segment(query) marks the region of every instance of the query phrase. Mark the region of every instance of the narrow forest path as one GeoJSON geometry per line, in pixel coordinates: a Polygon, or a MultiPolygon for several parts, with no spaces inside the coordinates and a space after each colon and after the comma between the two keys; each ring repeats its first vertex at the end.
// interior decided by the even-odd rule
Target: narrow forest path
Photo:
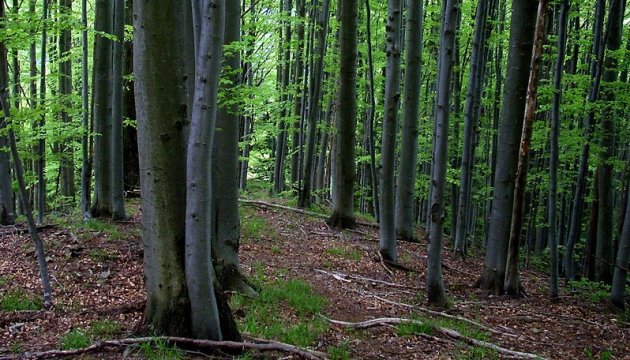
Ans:
{"type": "MultiPolygon", "coordinates": [[[[235,315],[245,328],[257,328],[265,335],[273,324],[252,324],[263,319],[256,311],[267,312],[268,321],[288,321],[279,327],[306,322],[306,330],[299,332],[294,342],[306,341],[309,348],[330,353],[334,359],[488,359],[501,357],[496,351],[464,343],[435,330],[435,326],[454,329],[464,336],[488,342],[510,350],[536,354],[549,359],[622,359],[630,357],[630,327],[620,315],[611,312],[597,292],[568,293],[563,287],[560,302],[553,303],[547,299],[547,276],[537,270],[523,269],[522,281],[529,296],[521,301],[484,296],[472,287],[482,267],[481,257],[473,257],[464,262],[455,261],[447,248],[444,253],[445,279],[451,306],[446,312],[451,318],[428,313],[422,308],[425,278],[426,244],[401,243],[399,252],[401,263],[416,271],[411,272],[386,268],[377,257],[377,228],[360,224],[357,230],[340,232],[329,228],[321,218],[267,206],[245,204],[241,206],[242,230],[241,258],[245,272],[255,285],[262,286],[260,303],[235,296],[232,301],[235,315]],[[283,289],[284,284],[294,284],[307,298],[323,298],[322,307],[315,311],[301,311],[289,297],[276,307],[269,307],[273,294],[283,289]],[[430,325],[386,325],[358,331],[323,319],[357,322],[378,318],[397,318],[414,319],[430,325]],[[466,318],[469,322],[458,321],[453,317],[466,318]]],[[[130,212],[135,214],[129,222],[115,224],[99,221],[77,225],[63,222],[43,231],[54,287],[55,308],[47,312],[32,310],[9,311],[10,306],[18,304],[20,309],[27,309],[30,301],[35,309],[40,288],[31,244],[26,234],[11,228],[0,228],[0,306],[0,355],[77,346],[97,339],[120,338],[130,335],[141,319],[145,296],[143,287],[139,211],[136,205],[130,212]]],[[[123,356],[123,349],[91,354],[83,358],[115,359],[123,356]]],[[[151,353],[139,347],[126,352],[132,357],[151,358],[151,353]]],[[[157,351],[153,358],[169,355],[157,351]]],[[[281,342],[292,338],[278,335],[281,342]]]]}

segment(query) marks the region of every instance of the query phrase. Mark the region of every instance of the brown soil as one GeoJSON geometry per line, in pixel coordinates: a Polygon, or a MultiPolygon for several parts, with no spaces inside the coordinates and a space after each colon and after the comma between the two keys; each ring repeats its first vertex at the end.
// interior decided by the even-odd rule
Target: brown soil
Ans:
{"type": "MultiPolygon", "coordinates": [[[[252,209],[245,215],[263,218],[272,230],[255,239],[242,239],[241,256],[245,272],[263,268],[268,279],[299,278],[311,283],[315,291],[329,300],[323,315],[332,319],[356,322],[381,317],[411,318],[426,315],[410,305],[422,307],[425,279],[426,244],[401,243],[399,247],[399,258],[412,272],[385,267],[378,258],[378,232],[375,227],[360,225],[357,230],[340,232],[330,228],[320,219],[284,210],[247,205],[252,209]]],[[[0,357],[16,351],[25,352],[58,349],[65,335],[73,328],[87,329],[93,321],[108,319],[122,324],[123,328],[115,337],[122,338],[130,335],[141,320],[145,297],[142,272],[142,251],[139,236],[139,220],[137,214],[132,221],[116,224],[123,235],[121,239],[113,239],[98,231],[86,229],[73,231],[57,226],[42,231],[47,250],[47,257],[53,281],[55,307],[49,311],[0,312],[0,357]]],[[[474,256],[461,263],[451,256],[447,242],[444,257],[444,277],[451,306],[447,313],[480,322],[504,334],[492,334],[487,341],[512,350],[534,353],[552,359],[602,358],[609,353],[613,359],[630,359],[630,327],[604,303],[594,303],[586,297],[563,288],[560,302],[551,302],[547,295],[547,276],[539,271],[522,269],[522,282],[529,296],[521,300],[486,296],[472,287],[482,269],[482,256],[474,256]]],[[[396,327],[383,326],[365,330],[350,330],[333,324],[311,348],[322,351],[341,343],[346,343],[353,359],[447,359],[474,358],[471,347],[444,336],[398,336],[396,327]]],[[[40,286],[37,267],[28,235],[5,227],[0,230],[0,280],[0,297],[18,289],[34,297],[39,296],[40,286]]],[[[83,357],[115,359],[123,356],[123,349],[111,349],[83,357]]]]}

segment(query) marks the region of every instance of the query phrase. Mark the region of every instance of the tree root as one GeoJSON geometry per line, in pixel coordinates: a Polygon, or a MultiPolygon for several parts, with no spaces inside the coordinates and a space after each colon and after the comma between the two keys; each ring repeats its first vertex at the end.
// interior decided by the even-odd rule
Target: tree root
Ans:
{"type": "Polygon", "coordinates": [[[220,341],[205,340],[175,337],[145,337],[141,338],[130,338],[118,340],[99,341],[88,347],[79,349],[69,350],[56,350],[0,356],[0,360],[29,359],[45,359],[57,357],[67,357],[80,355],[101,350],[107,347],[122,347],[155,341],[163,341],[175,345],[181,345],[202,350],[244,350],[249,349],[264,352],[274,351],[287,353],[299,356],[305,359],[313,360],[328,359],[327,354],[320,352],[301,348],[288,344],[267,340],[253,338],[248,342],[220,341]]]}
{"type": "MultiPolygon", "coordinates": [[[[431,326],[436,332],[456,340],[462,341],[470,345],[482,347],[494,350],[502,354],[513,357],[523,359],[545,359],[542,357],[535,354],[511,350],[488,342],[467,337],[454,330],[437,326],[431,326]]],[[[364,329],[381,326],[402,324],[407,323],[422,325],[429,325],[418,320],[399,318],[379,318],[356,323],[327,319],[331,323],[355,329],[364,329]]]]}

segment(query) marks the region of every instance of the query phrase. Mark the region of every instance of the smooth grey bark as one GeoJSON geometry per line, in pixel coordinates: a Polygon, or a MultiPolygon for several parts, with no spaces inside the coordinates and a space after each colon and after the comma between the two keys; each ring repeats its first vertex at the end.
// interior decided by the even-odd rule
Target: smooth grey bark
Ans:
{"type": "Polygon", "coordinates": [[[570,5],[569,0],[563,0],[560,6],[557,21],[557,30],[558,34],[557,47],[557,57],[554,69],[554,73],[553,84],[554,90],[551,114],[550,155],[549,171],[550,169],[548,213],[548,222],[549,226],[548,239],[550,251],[550,296],[555,300],[559,295],[559,274],[558,263],[559,261],[558,246],[560,238],[557,233],[558,184],[559,151],[560,113],[560,109],[562,97],[562,80],[564,71],[567,37],[568,15],[570,5]]]}
{"type": "MultiPolygon", "coordinates": [[[[212,153],[212,228],[212,244],[213,260],[218,281],[223,291],[236,291],[249,296],[255,296],[255,292],[247,283],[243,275],[238,254],[240,235],[240,224],[238,196],[238,179],[239,165],[238,161],[239,121],[239,104],[233,101],[231,105],[220,105],[217,114],[216,131],[221,135],[215,137],[212,153]]],[[[226,0],[224,45],[229,45],[240,41],[240,22],[241,16],[240,0],[226,0]]],[[[241,78],[241,63],[239,51],[234,51],[224,57],[224,77],[231,81],[224,90],[227,94],[231,94],[240,86],[241,78]]]]}
{"type": "Polygon", "coordinates": [[[459,14],[460,0],[446,0],[442,20],[441,39],[438,62],[438,87],[436,103],[434,136],[435,150],[433,160],[431,184],[432,189],[430,201],[430,219],[429,246],[427,258],[427,274],[426,291],[428,304],[435,307],[442,308],[447,306],[445,290],[442,274],[441,254],[444,230],[445,210],[444,204],[446,181],[446,169],[448,161],[448,134],[449,130],[450,88],[454,63],[454,51],[457,21],[459,14]]]}
{"type": "MultiPolygon", "coordinates": [[[[14,223],[15,218],[13,202],[13,195],[11,171],[10,153],[9,146],[9,139],[4,130],[6,126],[5,118],[0,118],[2,122],[0,127],[3,131],[0,132],[0,225],[10,225],[14,223]]],[[[15,107],[19,107],[19,61],[17,52],[13,50],[13,65],[14,85],[13,89],[15,98],[15,107]]],[[[12,10],[16,15],[19,10],[19,6],[18,1],[14,0],[12,10]]],[[[5,15],[4,10],[4,6],[1,7],[2,12],[1,16],[4,20],[5,15]]],[[[7,77],[1,84],[8,85],[8,70],[7,77]]],[[[5,44],[1,44],[3,49],[5,44]]],[[[3,63],[1,66],[6,66],[3,63]]],[[[0,56],[6,56],[1,54],[0,56]]]]}
{"type": "Polygon", "coordinates": [[[335,138],[334,152],[333,191],[333,215],[326,221],[330,226],[341,228],[352,228],[356,226],[356,221],[354,213],[354,188],[356,173],[355,165],[356,117],[357,110],[356,97],[357,69],[358,5],[358,0],[344,0],[339,3],[340,19],[339,44],[340,48],[339,81],[339,86],[337,94],[337,115],[335,121],[335,127],[337,131],[335,138]]]}
{"type": "MultiPolygon", "coordinates": [[[[291,44],[292,33],[291,28],[291,24],[287,19],[284,25],[283,34],[283,38],[281,42],[282,64],[277,68],[279,69],[281,94],[280,103],[280,112],[278,122],[278,133],[276,141],[273,183],[273,193],[277,194],[285,191],[285,178],[284,171],[287,147],[287,115],[289,112],[287,108],[287,104],[290,98],[288,91],[290,78],[291,44]]],[[[292,5],[292,0],[281,0],[282,10],[287,17],[290,16],[292,5]]]]}
{"type": "MultiPolygon", "coordinates": [[[[253,115],[245,115],[243,122],[243,132],[241,142],[243,142],[242,159],[240,163],[239,188],[244,191],[247,187],[247,178],[249,170],[249,159],[251,147],[251,137],[253,133],[254,121],[253,115]]],[[[250,45],[246,50],[246,55],[247,61],[244,66],[247,85],[248,89],[254,87],[254,75],[252,62],[250,62],[254,52],[254,48],[250,45]]],[[[251,0],[250,3],[249,12],[251,12],[251,19],[255,19],[256,4],[256,0],[251,0]]],[[[256,31],[255,27],[250,25],[250,30],[248,34],[249,38],[254,39],[256,38],[256,31]]]]}
{"type": "MultiPolygon", "coordinates": [[[[94,196],[91,206],[91,217],[110,217],[112,213],[111,205],[112,193],[111,183],[112,173],[110,157],[111,153],[110,141],[111,137],[113,94],[112,52],[113,48],[111,40],[97,33],[95,37],[93,60],[93,100],[94,142],[94,196]]],[[[97,0],[95,4],[95,21],[94,25],[95,31],[109,34],[113,34],[113,7],[110,1],[104,0],[97,0]]]]}
{"type": "Polygon", "coordinates": [[[225,27],[225,0],[202,0],[198,10],[193,8],[193,18],[200,21],[198,37],[195,41],[198,45],[196,54],[193,103],[187,151],[186,172],[186,222],[185,261],[186,281],[189,292],[192,335],[198,338],[222,340],[223,336],[219,312],[220,306],[214,288],[218,286],[211,255],[212,217],[212,161],[208,161],[208,156],[212,154],[217,114],[218,88],[219,84],[225,27]]]}
{"type": "Polygon", "coordinates": [[[113,30],[113,34],[116,38],[112,45],[112,92],[111,139],[109,139],[109,148],[110,176],[111,202],[110,207],[113,220],[122,220],[126,218],[124,203],[123,143],[123,56],[125,13],[125,0],[112,0],[113,30]]]}
{"type": "Polygon", "coordinates": [[[153,0],[134,0],[134,56],[136,105],[138,118],[138,137],[142,199],[142,235],[144,251],[144,265],[147,300],[144,322],[158,334],[177,336],[190,336],[190,310],[184,265],[185,252],[186,174],[187,127],[190,119],[190,102],[192,98],[193,49],[191,21],[191,3],[187,1],[153,0]]]}
{"type": "MultiPolygon", "coordinates": [[[[59,43],[59,53],[63,60],[59,62],[59,78],[58,82],[59,92],[64,107],[69,109],[71,104],[68,98],[73,93],[72,80],[72,62],[69,57],[69,53],[72,45],[72,31],[70,27],[66,25],[61,31],[58,41],[59,43]]],[[[74,204],[75,198],[74,154],[73,142],[71,141],[61,145],[60,172],[61,195],[70,200],[68,205],[74,204]]],[[[60,16],[66,17],[70,16],[72,9],[72,0],[60,0],[59,6],[60,16]]],[[[61,113],[61,119],[63,123],[69,124],[72,120],[67,110],[63,109],[61,113]]]]}
{"type": "MultiPolygon", "coordinates": [[[[4,42],[0,42],[0,106],[4,116],[0,120],[0,130],[4,133],[7,129],[7,135],[15,173],[18,183],[19,192],[24,212],[27,218],[29,234],[33,240],[43,287],[43,304],[45,309],[49,309],[53,306],[52,297],[52,290],[48,273],[43,242],[39,236],[33,216],[32,208],[27,193],[23,167],[17,148],[16,139],[13,128],[7,124],[11,117],[10,105],[8,93],[9,83],[7,49],[4,42]]],[[[5,31],[6,19],[4,0],[0,4],[0,30],[5,31]]]]}
{"type": "Polygon", "coordinates": [[[384,107],[381,157],[380,196],[380,204],[379,251],[385,260],[397,263],[397,243],[395,223],[395,173],[396,143],[401,91],[400,86],[402,49],[401,36],[402,8],[400,0],[388,0],[388,13],[386,27],[386,56],[387,60],[385,80],[384,107]]]}
{"type": "Polygon", "coordinates": [[[328,31],[328,26],[330,14],[329,7],[330,0],[323,0],[317,21],[317,30],[314,51],[318,58],[313,61],[312,75],[310,85],[310,90],[308,119],[306,141],[305,160],[302,179],[303,185],[299,195],[298,205],[302,208],[308,208],[312,202],[313,175],[315,163],[315,147],[317,140],[317,124],[320,113],[319,109],[322,95],[322,86],[324,74],[324,60],[325,56],[328,31]]]}
{"type": "Polygon", "coordinates": [[[370,159],[370,169],[371,187],[372,201],[374,209],[374,215],[378,220],[380,217],[380,210],[378,184],[379,186],[376,163],[375,136],[374,126],[375,124],[375,113],[376,109],[375,94],[374,64],[373,55],[372,33],[371,26],[371,15],[370,0],[365,0],[366,20],[366,32],[368,52],[368,75],[369,83],[368,87],[369,91],[369,107],[367,119],[367,133],[368,147],[370,159]]]}
{"type": "Polygon", "coordinates": [[[305,0],[296,0],[296,14],[298,18],[296,26],[296,45],[294,58],[295,60],[295,72],[293,75],[293,82],[296,87],[295,94],[293,114],[293,118],[291,122],[291,144],[292,148],[291,153],[291,183],[293,187],[300,182],[300,160],[303,149],[301,142],[301,136],[303,120],[304,92],[304,67],[305,31],[306,13],[305,0]]]}
{"type": "MultiPolygon", "coordinates": [[[[611,301],[613,305],[622,310],[625,310],[625,292],[628,269],[630,266],[630,201],[626,201],[626,206],[625,219],[623,224],[623,228],[619,243],[619,248],[617,253],[613,278],[611,292],[611,301]]],[[[627,199],[630,199],[630,185],[627,188],[627,199]]]]}
{"type": "MultiPolygon", "coordinates": [[[[602,110],[599,161],[598,169],[599,173],[597,186],[598,186],[599,205],[597,228],[596,264],[596,280],[611,283],[614,271],[613,236],[614,205],[613,198],[613,164],[615,145],[615,111],[608,105],[602,110]]],[[[606,45],[608,53],[605,60],[602,80],[604,85],[603,98],[609,101],[615,99],[614,90],[605,87],[618,79],[617,58],[609,55],[620,49],[622,40],[622,33],[625,4],[625,0],[612,0],[610,4],[606,40],[606,45]]]]}
{"type": "Polygon", "coordinates": [[[399,174],[397,179],[396,198],[395,223],[397,236],[405,241],[417,241],[414,230],[415,182],[417,171],[420,96],[422,76],[423,29],[423,0],[409,0],[407,13],[405,42],[405,74],[403,95],[404,99],[402,126],[402,140],[400,154],[399,174]]]}
{"type": "Polygon", "coordinates": [[[82,0],[81,5],[82,23],[83,27],[82,36],[82,87],[81,91],[82,105],[82,141],[81,139],[82,155],[81,184],[81,213],[85,221],[91,216],[90,211],[90,182],[91,174],[89,170],[89,118],[89,85],[88,42],[88,35],[87,4],[87,0],[82,0]]]}
{"type": "MultiPolygon", "coordinates": [[[[36,163],[37,185],[37,222],[42,224],[44,220],[44,214],[46,210],[46,188],[45,167],[46,161],[45,157],[46,151],[46,144],[44,131],[46,111],[43,111],[37,124],[37,129],[39,138],[37,144],[37,159],[36,163]]],[[[42,33],[40,55],[40,83],[39,92],[40,96],[39,103],[43,110],[45,108],[46,92],[46,83],[47,43],[47,31],[48,11],[48,1],[44,1],[42,8],[42,33]]]]}
{"type": "Polygon", "coordinates": [[[464,127],[460,182],[460,190],[456,210],[456,230],[454,234],[454,254],[463,260],[466,253],[467,218],[470,211],[472,182],[476,141],[475,139],[480,113],[480,103],[483,86],[483,75],[485,71],[486,60],[484,55],[487,47],[486,39],[489,34],[486,27],[489,13],[490,0],[479,0],[475,17],[475,26],[473,44],[471,56],[471,69],[469,74],[468,85],[464,115],[464,127]]]}
{"type": "Polygon", "coordinates": [[[531,62],[529,79],[527,89],[526,105],[523,122],[514,191],[514,196],[506,267],[505,282],[505,292],[512,297],[521,297],[521,292],[519,261],[519,252],[523,227],[523,220],[525,209],[525,197],[529,164],[531,141],[534,120],[536,115],[538,83],[540,73],[542,50],[545,33],[547,11],[549,0],[539,0],[535,30],[534,45],[531,62]]]}
{"type": "MultiPolygon", "coordinates": [[[[586,116],[584,127],[585,127],[584,142],[580,156],[578,172],[575,183],[575,190],[572,205],[572,209],[569,227],[569,232],[564,259],[565,271],[565,276],[567,280],[573,280],[575,276],[574,271],[575,266],[574,253],[574,249],[580,237],[584,205],[584,197],[586,190],[587,176],[589,172],[589,161],[590,147],[595,126],[595,111],[593,106],[591,106],[586,116]]],[[[599,99],[599,93],[601,82],[604,55],[605,53],[604,37],[607,36],[608,31],[602,36],[604,24],[605,12],[605,0],[598,0],[596,4],[593,43],[593,56],[590,66],[590,79],[591,83],[589,88],[588,103],[592,105],[599,99]]]]}
{"type": "Polygon", "coordinates": [[[496,165],[492,206],[490,214],[488,240],[483,271],[478,283],[480,288],[502,294],[504,290],[505,270],[514,195],[514,188],[520,137],[524,112],[533,41],[535,24],[535,16],[530,16],[536,12],[537,0],[523,0],[512,2],[512,18],[511,23],[508,60],[503,99],[502,120],[499,127],[496,156],[496,165]]]}

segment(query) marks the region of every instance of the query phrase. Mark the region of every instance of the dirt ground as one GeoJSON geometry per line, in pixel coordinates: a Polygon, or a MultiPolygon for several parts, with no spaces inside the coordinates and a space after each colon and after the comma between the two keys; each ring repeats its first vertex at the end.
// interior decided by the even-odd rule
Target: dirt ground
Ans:
{"type": "MultiPolygon", "coordinates": [[[[425,313],[423,299],[425,279],[426,244],[402,243],[399,247],[399,261],[414,271],[386,268],[378,258],[378,231],[374,226],[361,225],[356,230],[340,232],[329,228],[322,219],[266,206],[245,205],[244,220],[263,219],[270,230],[256,239],[242,238],[241,257],[246,274],[261,268],[268,279],[301,279],[311,284],[315,291],[329,300],[322,315],[330,319],[354,322],[387,317],[404,318],[441,317],[425,313]]],[[[145,296],[143,284],[139,215],[138,210],[129,222],[110,224],[108,228],[56,225],[42,230],[54,291],[55,307],[49,311],[36,310],[9,312],[0,310],[0,357],[18,353],[58,349],[71,329],[85,329],[95,322],[107,320],[123,325],[113,336],[119,338],[130,336],[142,318],[145,296]]],[[[482,256],[474,256],[461,263],[451,257],[447,240],[443,258],[444,278],[451,305],[446,313],[478,322],[493,330],[486,341],[511,350],[535,354],[548,359],[630,359],[630,326],[622,316],[611,311],[605,300],[595,301],[582,293],[563,288],[559,302],[551,302],[547,296],[548,278],[544,273],[531,269],[522,269],[522,282],[529,296],[520,300],[486,296],[473,287],[483,265],[482,256]]],[[[475,352],[476,348],[442,334],[401,336],[395,326],[381,326],[363,330],[351,330],[340,325],[330,324],[328,329],[310,348],[324,352],[330,346],[345,343],[353,359],[459,359],[486,358],[497,353],[475,352]]],[[[36,262],[28,234],[17,226],[0,228],[0,297],[18,291],[34,299],[41,293],[36,262]]],[[[137,357],[139,353],[118,348],[112,348],[82,357],[115,359],[124,356],[137,357]]],[[[291,358],[284,354],[270,357],[291,358]]]]}

